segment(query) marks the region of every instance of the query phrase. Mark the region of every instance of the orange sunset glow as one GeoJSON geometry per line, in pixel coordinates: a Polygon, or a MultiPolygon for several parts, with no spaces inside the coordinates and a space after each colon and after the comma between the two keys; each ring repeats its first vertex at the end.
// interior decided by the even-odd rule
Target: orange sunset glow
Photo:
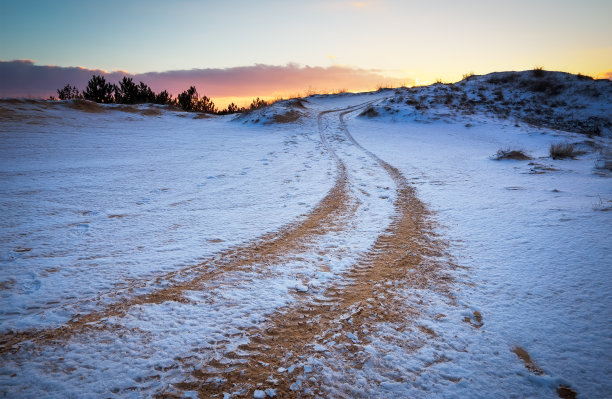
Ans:
{"type": "Polygon", "coordinates": [[[37,12],[16,2],[3,2],[1,16],[2,43],[0,49],[2,79],[0,96],[48,97],[60,86],[69,83],[81,88],[87,81],[85,72],[103,74],[116,83],[124,75],[143,81],[157,91],[166,90],[175,95],[192,85],[222,106],[230,102],[243,104],[255,97],[270,99],[319,92],[375,90],[379,87],[423,85],[437,81],[456,82],[468,73],[483,74],[494,71],[531,69],[535,67],[589,75],[598,78],[609,78],[612,67],[612,29],[606,16],[612,14],[611,2],[595,0],[587,2],[520,1],[412,2],[386,0],[336,1],[240,3],[237,9],[222,3],[155,3],[149,8],[138,2],[123,3],[113,2],[99,9],[83,2],[69,1],[56,5],[40,1],[27,1],[37,12]],[[117,23],[111,31],[102,29],[97,21],[113,20],[117,23]],[[53,15],[70,19],[71,24],[53,23],[53,15]],[[144,18],[129,18],[130,12],[139,12],[144,18]],[[128,7],[120,13],[112,4],[128,7]],[[30,27],[26,32],[19,28],[26,25],[30,27]]]}

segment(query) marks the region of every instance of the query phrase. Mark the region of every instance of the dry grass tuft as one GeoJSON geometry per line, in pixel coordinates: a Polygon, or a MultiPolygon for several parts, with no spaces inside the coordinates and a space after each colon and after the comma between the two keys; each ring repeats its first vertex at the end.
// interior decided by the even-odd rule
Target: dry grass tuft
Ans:
{"type": "Polygon", "coordinates": [[[82,99],[75,99],[66,103],[68,107],[77,110],[90,113],[100,113],[105,112],[105,109],[98,104],[94,102],[82,99]]]}
{"type": "Polygon", "coordinates": [[[535,77],[539,78],[544,76],[546,72],[542,66],[536,66],[532,71],[532,75],[535,77]]]}
{"type": "Polygon", "coordinates": [[[162,114],[162,113],[159,109],[153,108],[149,108],[142,110],[140,113],[145,116],[158,116],[162,114]]]}
{"type": "Polygon", "coordinates": [[[17,120],[18,118],[17,114],[14,110],[0,106],[0,121],[4,120],[9,121],[17,120]]]}
{"type": "Polygon", "coordinates": [[[555,144],[551,144],[549,152],[551,158],[557,160],[555,159],[560,159],[573,158],[580,154],[576,150],[573,144],[569,143],[559,143],[555,144]]]}
{"type": "Polygon", "coordinates": [[[501,149],[491,158],[494,160],[508,160],[506,159],[513,160],[528,160],[533,159],[527,155],[521,150],[512,150],[508,149],[502,150],[501,149]]]}
{"type": "Polygon", "coordinates": [[[294,110],[290,110],[284,114],[275,114],[272,118],[271,124],[272,123],[291,123],[295,122],[301,118],[302,116],[303,115],[299,112],[294,110]]]}
{"type": "Polygon", "coordinates": [[[133,113],[135,113],[134,114],[139,112],[139,109],[132,105],[120,105],[113,109],[115,109],[122,112],[133,113]]]}
{"type": "Polygon", "coordinates": [[[287,101],[287,105],[290,107],[297,108],[306,109],[304,102],[307,102],[307,100],[299,99],[300,98],[296,98],[287,101]]]}

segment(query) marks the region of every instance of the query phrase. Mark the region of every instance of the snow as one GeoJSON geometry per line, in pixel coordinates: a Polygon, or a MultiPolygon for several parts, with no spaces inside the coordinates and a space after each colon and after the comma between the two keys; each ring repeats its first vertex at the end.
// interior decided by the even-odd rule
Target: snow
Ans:
{"type": "MultiPolygon", "coordinates": [[[[380,296],[346,311],[340,318],[345,327],[325,340],[309,343],[310,355],[273,367],[265,383],[253,387],[220,390],[217,397],[277,397],[277,378],[290,378],[290,389],[307,395],[312,384],[320,386],[331,397],[555,397],[558,386],[569,385],[583,397],[604,397],[611,388],[612,271],[610,239],[612,187],[605,165],[611,138],[564,132],[525,124],[519,115],[506,120],[477,107],[473,114],[458,112],[435,100],[434,88],[419,88],[426,111],[405,102],[407,88],[360,95],[312,96],[300,103],[282,102],[236,119],[231,116],[196,119],[194,115],[162,109],[154,117],[109,106],[99,113],[85,113],[61,103],[51,106],[36,101],[2,102],[0,108],[19,116],[0,119],[0,333],[59,327],[137,296],[169,289],[216,270],[221,271],[181,290],[181,300],[145,301],[89,322],[92,327],[56,342],[23,341],[17,351],[1,353],[0,392],[7,397],[138,397],[158,394],[197,397],[198,374],[238,366],[248,354],[249,332],[261,328],[276,312],[306,298],[325,300],[325,290],[338,284],[369,250],[394,217],[397,184],[377,161],[377,156],[400,170],[432,211],[441,237],[450,244],[444,256],[461,267],[448,272],[453,279],[451,296],[425,288],[409,289],[390,280],[376,288],[380,296]],[[346,172],[347,193],[339,219],[281,256],[255,256],[242,267],[227,267],[226,254],[267,234],[282,236],[284,227],[305,219],[335,185],[342,163],[346,172]],[[387,297],[404,302],[419,313],[409,326],[386,322],[367,328],[354,327],[353,316],[387,297]],[[548,157],[549,144],[569,141],[586,152],[574,159],[553,160],[548,157]],[[491,160],[498,149],[520,149],[533,158],[529,161],[491,160]],[[532,374],[511,350],[524,347],[543,374],[532,374]],[[362,148],[351,141],[338,118],[338,109],[363,104],[343,116],[350,133],[362,148]],[[378,111],[377,117],[358,116],[367,105],[378,111]]],[[[608,97],[587,98],[567,88],[567,105],[575,93],[593,117],[609,107],[608,97]]],[[[471,96],[487,78],[476,77],[465,84],[471,96]]],[[[223,377],[211,377],[208,382],[223,385],[223,377]]]]}
{"type": "Polygon", "coordinates": [[[329,173],[333,173],[331,162],[320,153],[320,145],[304,132],[293,130],[285,134],[273,128],[262,131],[236,125],[226,120],[195,120],[172,114],[150,118],[116,112],[91,115],[76,111],[52,110],[63,118],[45,125],[4,124],[2,128],[0,209],[3,215],[0,254],[3,264],[2,283],[10,287],[1,293],[4,305],[0,314],[2,332],[54,325],[69,320],[74,314],[94,310],[96,301],[105,302],[104,292],[123,288],[129,281],[149,278],[181,268],[216,252],[274,230],[304,213],[319,201],[330,187],[329,173]]]}
{"type": "MultiPolygon", "coordinates": [[[[349,122],[350,131],[360,143],[413,178],[420,197],[431,206],[445,226],[440,230],[453,244],[452,252],[458,264],[468,268],[468,272],[459,277],[466,286],[458,292],[457,300],[464,310],[455,316],[455,323],[432,323],[431,328],[457,345],[457,350],[448,345],[442,353],[453,360],[440,366],[438,370],[462,379],[462,383],[432,391],[442,396],[452,397],[482,392],[483,397],[489,397],[491,387],[520,396],[554,397],[554,390],[562,381],[587,397],[600,397],[610,390],[612,339],[610,334],[612,278],[611,249],[609,234],[611,223],[609,208],[612,201],[612,188],[609,175],[601,175],[594,166],[599,154],[591,152],[572,160],[553,160],[547,157],[550,144],[560,142],[585,142],[585,136],[512,123],[487,117],[427,119],[406,115],[392,123],[355,118],[349,122]],[[511,350],[516,346],[525,347],[548,376],[528,376],[528,383],[519,381],[527,374],[511,350]],[[533,157],[533,161],[494,161],[489,158],[501,148],[523,149],[533,157]],[[472,316],[474,311],[482,312],[484,326],[476,337],[461,331],[459,319],[472,316]],[[539,174],[533,163],[544,165],[554,170],[539,174]],[[509,364],[516,371],[508,373],[509,364]]],[[[440,384],[444,374],[423,381],[422,389],[426,384],[440,384]]],[[[610,146],[609,138],[595,139],[598,144],[610,146]]],[[[451,309],[441,307],[439,312],[449,314],[451,309]]]]}

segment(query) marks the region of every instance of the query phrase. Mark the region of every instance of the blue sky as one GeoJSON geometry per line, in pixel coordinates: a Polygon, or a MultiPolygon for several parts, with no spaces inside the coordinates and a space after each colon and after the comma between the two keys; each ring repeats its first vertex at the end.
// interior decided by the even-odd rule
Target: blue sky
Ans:
{"type": "Polygon", "coordinates": [[[612,0],[572,1],[568,0],[462,1],[433,0],[427,1],[366,0],[362,1],[158,1],[60,1],[2,0],[0,4],[0,60],[31,59],[38,65],[79,66],[110,71],[123,70],[133,73],[201,68],[227,68],[259,64],[285,65],[291,62],[303,65],[328,67],[333,65],[377,71],[385,76],[430,82],[439,78],[449,82],[460,78],[466,72],[484,73],[502,70],[519,70],[542,66],[547,69],[596,75],[612,70],[612,0]]]}

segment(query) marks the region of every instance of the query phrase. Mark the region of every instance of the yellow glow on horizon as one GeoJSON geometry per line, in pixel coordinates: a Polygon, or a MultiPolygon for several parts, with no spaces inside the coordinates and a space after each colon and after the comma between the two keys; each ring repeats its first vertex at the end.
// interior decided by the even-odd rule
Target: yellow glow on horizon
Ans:
{"type": "MultiPolygon", "coordinates": [[[[264,96],[260,96],[254,95],[250,96],[230,97],[213,97],[212,99],[216,106],[220,109],[226,108],[232,102],[241,107],[247,107],[251,104],[252,100],[258,97],[266,101],[271,101],[299,97],[305,97],[316,94],[336,94],[344,92],[363,92],[374,91],[382,87],[385,88],[421,86],[426,86],[434,83],[438,81],[445,83],[453,83],[461,80],[468,74],[484,75],[493,72],[497,72],[513,70],[519,71],[532,69],[538,65],[521,68],[510,68],[484,71],[464,69],[464,70],[446,73],[440,73],[425,71],[416,72],[412,71],[397,71],[389,73],[376,84],[362,87],[329,89],[325,88],[311,88],[307,90],[277,92],[272,95],[264,96]],[[410,78],[401,79],[401,76],[410,76],[410,78]],[[408,83],[411,79],[415,83],[408,83]]],[[[573,70],[564,70],[562,71],[575,74],[580,73],[598,79],[608,79],[612,80],[612,68],[602,71],[600,69],[595,72],[590,71],[586,68],[578,69],[573,70]]],[[[555,71],[560,69],[549,68],[544,65],[544,70],[555,71]]]]}
{"type": "MultiPolygon", "coordinates": [[[[273,102],[277,100],[306,97],[317,94],[336,94],[349,91],[340,89],[336,90],[312,90],[297,92],[286,92],[268,96],[259,96],[255,95],[251,96],[229,97],[212,97],[211,99],[219,110],[226,108],[230,103],[234,103],[239,107],[244,107],[248,108],[254,99],[259,98],[268,102],[273,102]]],[[[365,90],[350,91],[355,92],[375,90],[376,89],[363,89],[365,90]]]]}
{"type": "MultiPolygon", "coordinates": [[[[239,107],[244,107],[248,108],[251,103],[255,98],[259,98],[269,102],[285,99],[306,97],[319,94],[338,94],[348,92],[354,93],[363,92],[374,91],[381,87],[391,87],[390,85],[385,85],[384,83],[380,83],[374,87],[366,87],[355,89],[348,89],[342,88],[330,90],[326,89],[311,89],[303,91],[290,91],[274,93],[274,95],[264,96],[252,95],[254,96],[239,96],[217,97],[211,97],[211,99],[217,108],[221,110],[227,107],[230,103],[234,103],[239,107]]],[[[400,87],[398,85],[393,87],[400,87]]]]}

